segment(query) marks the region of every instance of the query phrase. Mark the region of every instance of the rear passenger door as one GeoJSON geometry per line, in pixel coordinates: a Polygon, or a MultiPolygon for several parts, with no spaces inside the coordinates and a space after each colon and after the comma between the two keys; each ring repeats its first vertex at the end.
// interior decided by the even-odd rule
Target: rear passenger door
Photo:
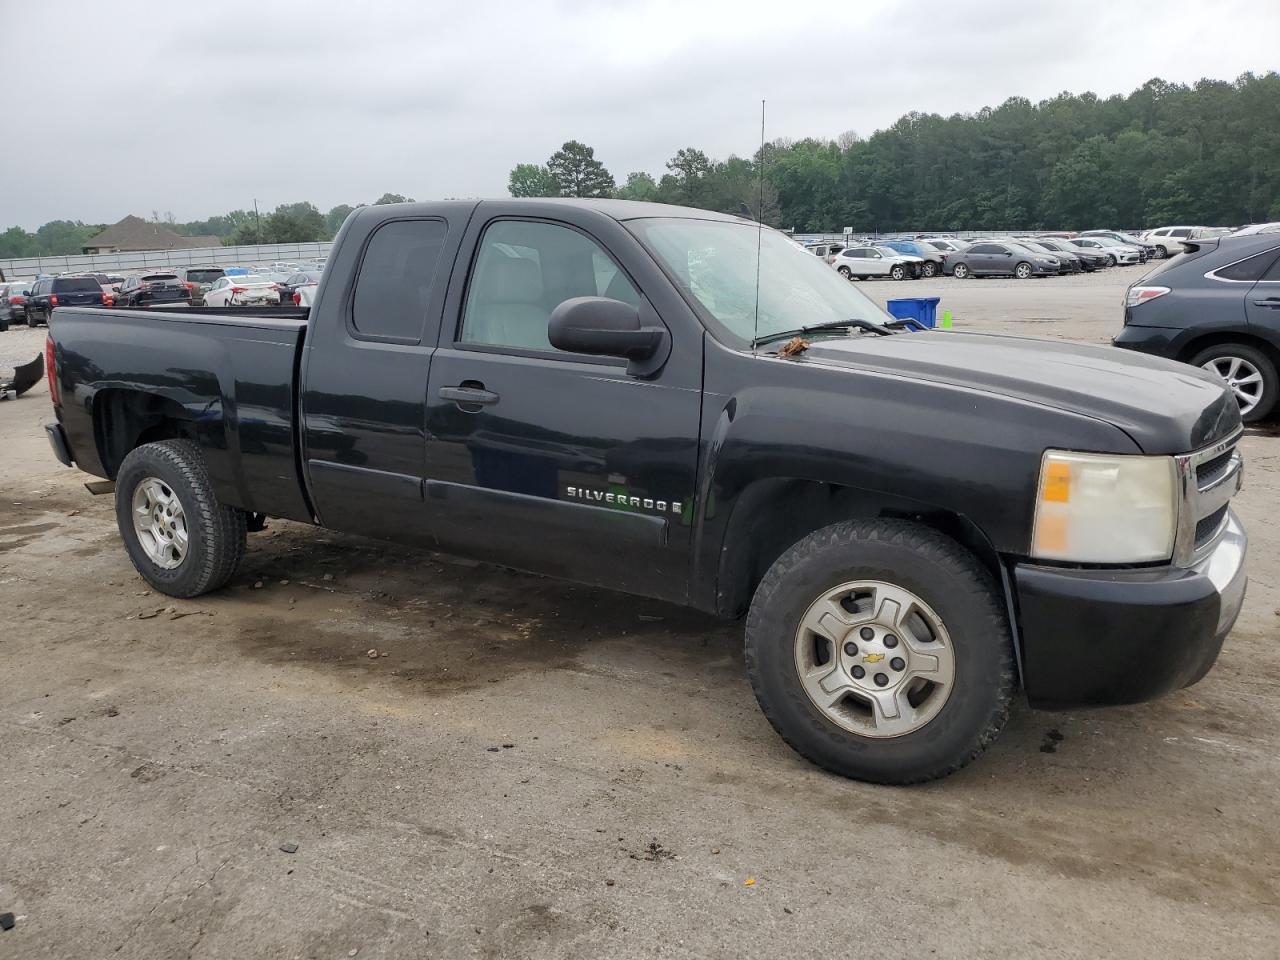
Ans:
{"type": "Polygon", "coordinates": [[[966,253],[964,259],[971,271],[975,275],[991,273],[995,268],[995,258],[1002,251],[997,245],[989,243],[980,243],[972,246],[966,253]]]}
{"type": "Polygon", "coordinates": [[[344,228],[349,239],[339,245],[339,262],[330,265],[329,279],[310,315],[311,331],[303,358],[301,405],[309,492],[324,527],[418,544],[435,545],[424,504],[425,397],[449,269],[472,204],[440,205],[441,216],[401,216],[379,222],[377,209],[361,214],[362,230],[344,228]]]}
{"type": "Polygon", "coordinates": [[[1280,347],[1280,238],[1277,246],[1259,255],[1260,266],[1264,267],[1258,280],[1248,292],[1246,300],[1246,313],[1250,327],[1255,328],[1273,344],[1280,347]]]}
{"type": "Polygon", "coordinates": [[[483,203],[459,258],[467,261],[466,282],[451,290],[428,392],[427,499],[441,547],[483,559],[561,577],[676,601],[686,600],[701,394],[701,328],[668,322],[678,296],[635,240],[617,222],[581,208],[548,205],[548,217],[528,217],[528,208],[483,203]],[[636,305],[652,323],[665,323],[673,337],[670,358],[658,373],[646,380],[629,375],[624,361],[561,352],[549,344],[547,326],[552,310],[565,299],[599,295],[636,305]],[[641,293],[640,276],[649,278],[652,301],[641,293]]]}

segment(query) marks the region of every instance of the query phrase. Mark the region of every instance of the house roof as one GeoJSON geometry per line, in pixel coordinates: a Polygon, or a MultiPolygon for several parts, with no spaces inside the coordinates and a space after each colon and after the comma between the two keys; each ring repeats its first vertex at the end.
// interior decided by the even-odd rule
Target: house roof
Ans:
{"type": "Polygon", "coordinates": [[[109,247],[122,251],[138,251],[184,249],[221,246],[221,239],[215,236],[183,236],[161,224],[148,222],[137,216],[130,215],[84,242],[85,249],[109,247]]]}

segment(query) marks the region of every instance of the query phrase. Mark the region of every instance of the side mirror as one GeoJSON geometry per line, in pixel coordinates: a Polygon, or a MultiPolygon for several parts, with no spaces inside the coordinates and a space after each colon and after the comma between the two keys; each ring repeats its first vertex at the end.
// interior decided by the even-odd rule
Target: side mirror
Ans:
{"type": "Polygon", "coordinates": [[[548,337],[553,347],[568,352],[628,359],[628,375],[640,377],[651,376],[661,368],[670,352],[670,335],[647,302],[638,307],[613,299],[601,297],[579,297],[563,301],[553,310],[548,323],[548,337]]]}

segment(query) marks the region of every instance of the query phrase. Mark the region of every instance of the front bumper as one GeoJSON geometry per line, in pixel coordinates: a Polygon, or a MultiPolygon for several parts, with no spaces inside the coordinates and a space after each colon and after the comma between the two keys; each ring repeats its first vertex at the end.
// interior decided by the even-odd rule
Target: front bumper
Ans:
{"type": "Polygon", "coordinates": [[[1231,511],[1224,531],[1211,551],[1188,568],[1167,567],[1123,570],[1067,569],[1023,563],[1014,568],[1022,645],[1025,689],[1033,706],[1048,707],[1134,703],[1149,700],[1197,681],[1210,670],[1240,611],[1246,591],[1245,559],[1248,537],[1231,511]]]}

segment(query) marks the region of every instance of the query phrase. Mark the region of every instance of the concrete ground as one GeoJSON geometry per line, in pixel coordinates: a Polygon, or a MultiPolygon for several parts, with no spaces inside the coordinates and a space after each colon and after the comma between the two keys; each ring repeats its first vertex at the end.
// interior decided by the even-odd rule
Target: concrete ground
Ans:
{"type": "MultiPolygon", "coordinates": [[[[827,776],[789,751],[758,712],[741,665],[739,627],[659,604],[277,522],[255,537],[230,589],[189,602],[149,594],[119,546],[110,498],[86,495],[83,476],[54,462],[40,428],[52,415],[42,387],[0,411],[0,911],[17,914],[16,928],[0,934],[0,958],[800,957],[1276,957],[1280,935],[1280,520],[1280,440],[1273,429],[1249,432],[1247,486],[1235,503],[1252,536],[1250,594],[1216,669],[1197,687],[1139,707],[1048,715],[1018,706],[1006,731],[984,757],[949,779],[911,790],[874,787],[827,776]]],[[[1119,325],[1122,289],[1137,273],[1118,269],[1097,277],[866,285],[874,297],[940,294],[960,326],[1104,341],[1119,325]]],[[[0,333],[0,352],[35,356],[45,331],[0,333]]]]}

